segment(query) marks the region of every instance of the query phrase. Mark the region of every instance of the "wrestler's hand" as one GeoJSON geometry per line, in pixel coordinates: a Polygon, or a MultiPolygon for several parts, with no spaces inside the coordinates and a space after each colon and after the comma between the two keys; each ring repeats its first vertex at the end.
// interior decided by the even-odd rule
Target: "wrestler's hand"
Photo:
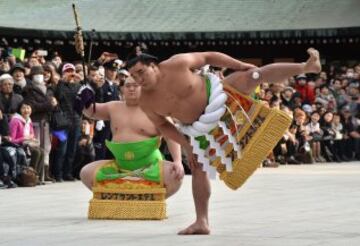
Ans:
{"type": "Polygon", "coordinates": [[[182,180],[184,176],[184,170],[183,166],[181,162],[174,162],[172,166],[171,171],[174,174],[176,179],[178,180],[182,180]]]}

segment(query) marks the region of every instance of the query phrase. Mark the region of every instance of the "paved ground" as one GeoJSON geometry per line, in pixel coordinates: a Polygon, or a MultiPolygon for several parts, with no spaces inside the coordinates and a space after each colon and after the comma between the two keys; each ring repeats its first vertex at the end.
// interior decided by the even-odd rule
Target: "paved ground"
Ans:
{"type": "Polygon", "coordinates": [[[281,245],[360,245],[360,162],[348,164],[333,164],[290,166],[259,169],[243,187],[235,192],[228,189],[218,180],[212,182],[213,189],[210,212],[212,231],[211,236],[177,236],[176,232],[191,222],[194,216],[191,192],[191,178],[187,176],[181,190],[168,201],[168,219],[164,221],[87,221],[87,207],[91,194],[78,182],[54,184],[32,188],[21,188],[9,190],[0,190],[0,245],[155,245],[159,246],[166,245],[281,245]]]}

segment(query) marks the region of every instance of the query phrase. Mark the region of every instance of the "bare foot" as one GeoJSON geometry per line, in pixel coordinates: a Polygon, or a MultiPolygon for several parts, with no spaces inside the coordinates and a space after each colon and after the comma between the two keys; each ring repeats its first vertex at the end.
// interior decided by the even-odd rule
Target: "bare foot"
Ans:
{"type": "Polygon", "coordinates": [[[178,235],[206,235],[210,234],[210,230],[208,224],[204,222],[197,221],[185,229],[182,230],[178,232],[178,235]]]}
{"type": "Polygon", "coordinates": [[[310,57],[309,58],[306,62],[305,65],[305,73],[319,73],[321,70],[320,56],[318,51],[317,50],[313,48],[309,48],[307,51],[310,57]]]}

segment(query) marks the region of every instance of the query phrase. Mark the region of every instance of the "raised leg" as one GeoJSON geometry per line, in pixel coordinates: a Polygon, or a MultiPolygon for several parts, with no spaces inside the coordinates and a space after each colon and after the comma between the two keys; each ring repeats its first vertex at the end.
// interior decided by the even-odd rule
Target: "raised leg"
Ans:
{"type": "Polygon", "coordinates": [[[298,75],[304,73],[318,73],[321,71],[320,56],[318,51],[310,47],[307,51],[309,55],[308,60],[304,63],[275,63],[264,66],[259,68],[255,68],[245,71],[238,71],[231,74],[224,79],[224,83],[226,83],[230,85],[239,91],[245,94],[250,94],[260,83],[265,82],[275,83],[276,82],[282,82],[292,76],[298,75]]]}

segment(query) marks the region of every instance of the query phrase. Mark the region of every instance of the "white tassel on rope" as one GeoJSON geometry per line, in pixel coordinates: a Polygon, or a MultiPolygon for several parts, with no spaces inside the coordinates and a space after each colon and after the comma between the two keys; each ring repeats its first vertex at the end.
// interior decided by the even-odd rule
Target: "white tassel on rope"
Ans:
{"type": "MultiPolygon", "coordinates": [[[[209,79],[211,84],[211,88],[212,88],[209,99],[209,104],[205,109],[205,113],[198,119],[200,120],[194,122],[190,125],[185,125],[179,124],[180,131],[189,136],[190,136],[190,143],[193,147],[193,151],[198,157],[198,162],[203,164],[203,170],[208,172],[210,178],[216,178],[216,168],[212,167],[209,160],[207,156],[205,156],[205,151],[200,148],[199,142],[195,140],[195,137],[204,136],[209,142],[211,148],[215,149],[217,156],[220,156],[222,163],[226,165],[226,168],[229,172],[232,168],[232,163],[231,158],[227,158],[225,155],[225,151],[221,149],[220,144],[216,142],[213,136],[209,132],[217,126],[218,126],[221,118],[226,112],[226,108],[225,104],[229,96],[224,92],[222,84],[220,80],[217,76],[210,73],[206,73],[206,75],[209,79]]],[[[229,138],[229,142],[233,143],[233,140],[229,138]]],[[[237,148],[236,151],[240,151],[237,148]]]]}

